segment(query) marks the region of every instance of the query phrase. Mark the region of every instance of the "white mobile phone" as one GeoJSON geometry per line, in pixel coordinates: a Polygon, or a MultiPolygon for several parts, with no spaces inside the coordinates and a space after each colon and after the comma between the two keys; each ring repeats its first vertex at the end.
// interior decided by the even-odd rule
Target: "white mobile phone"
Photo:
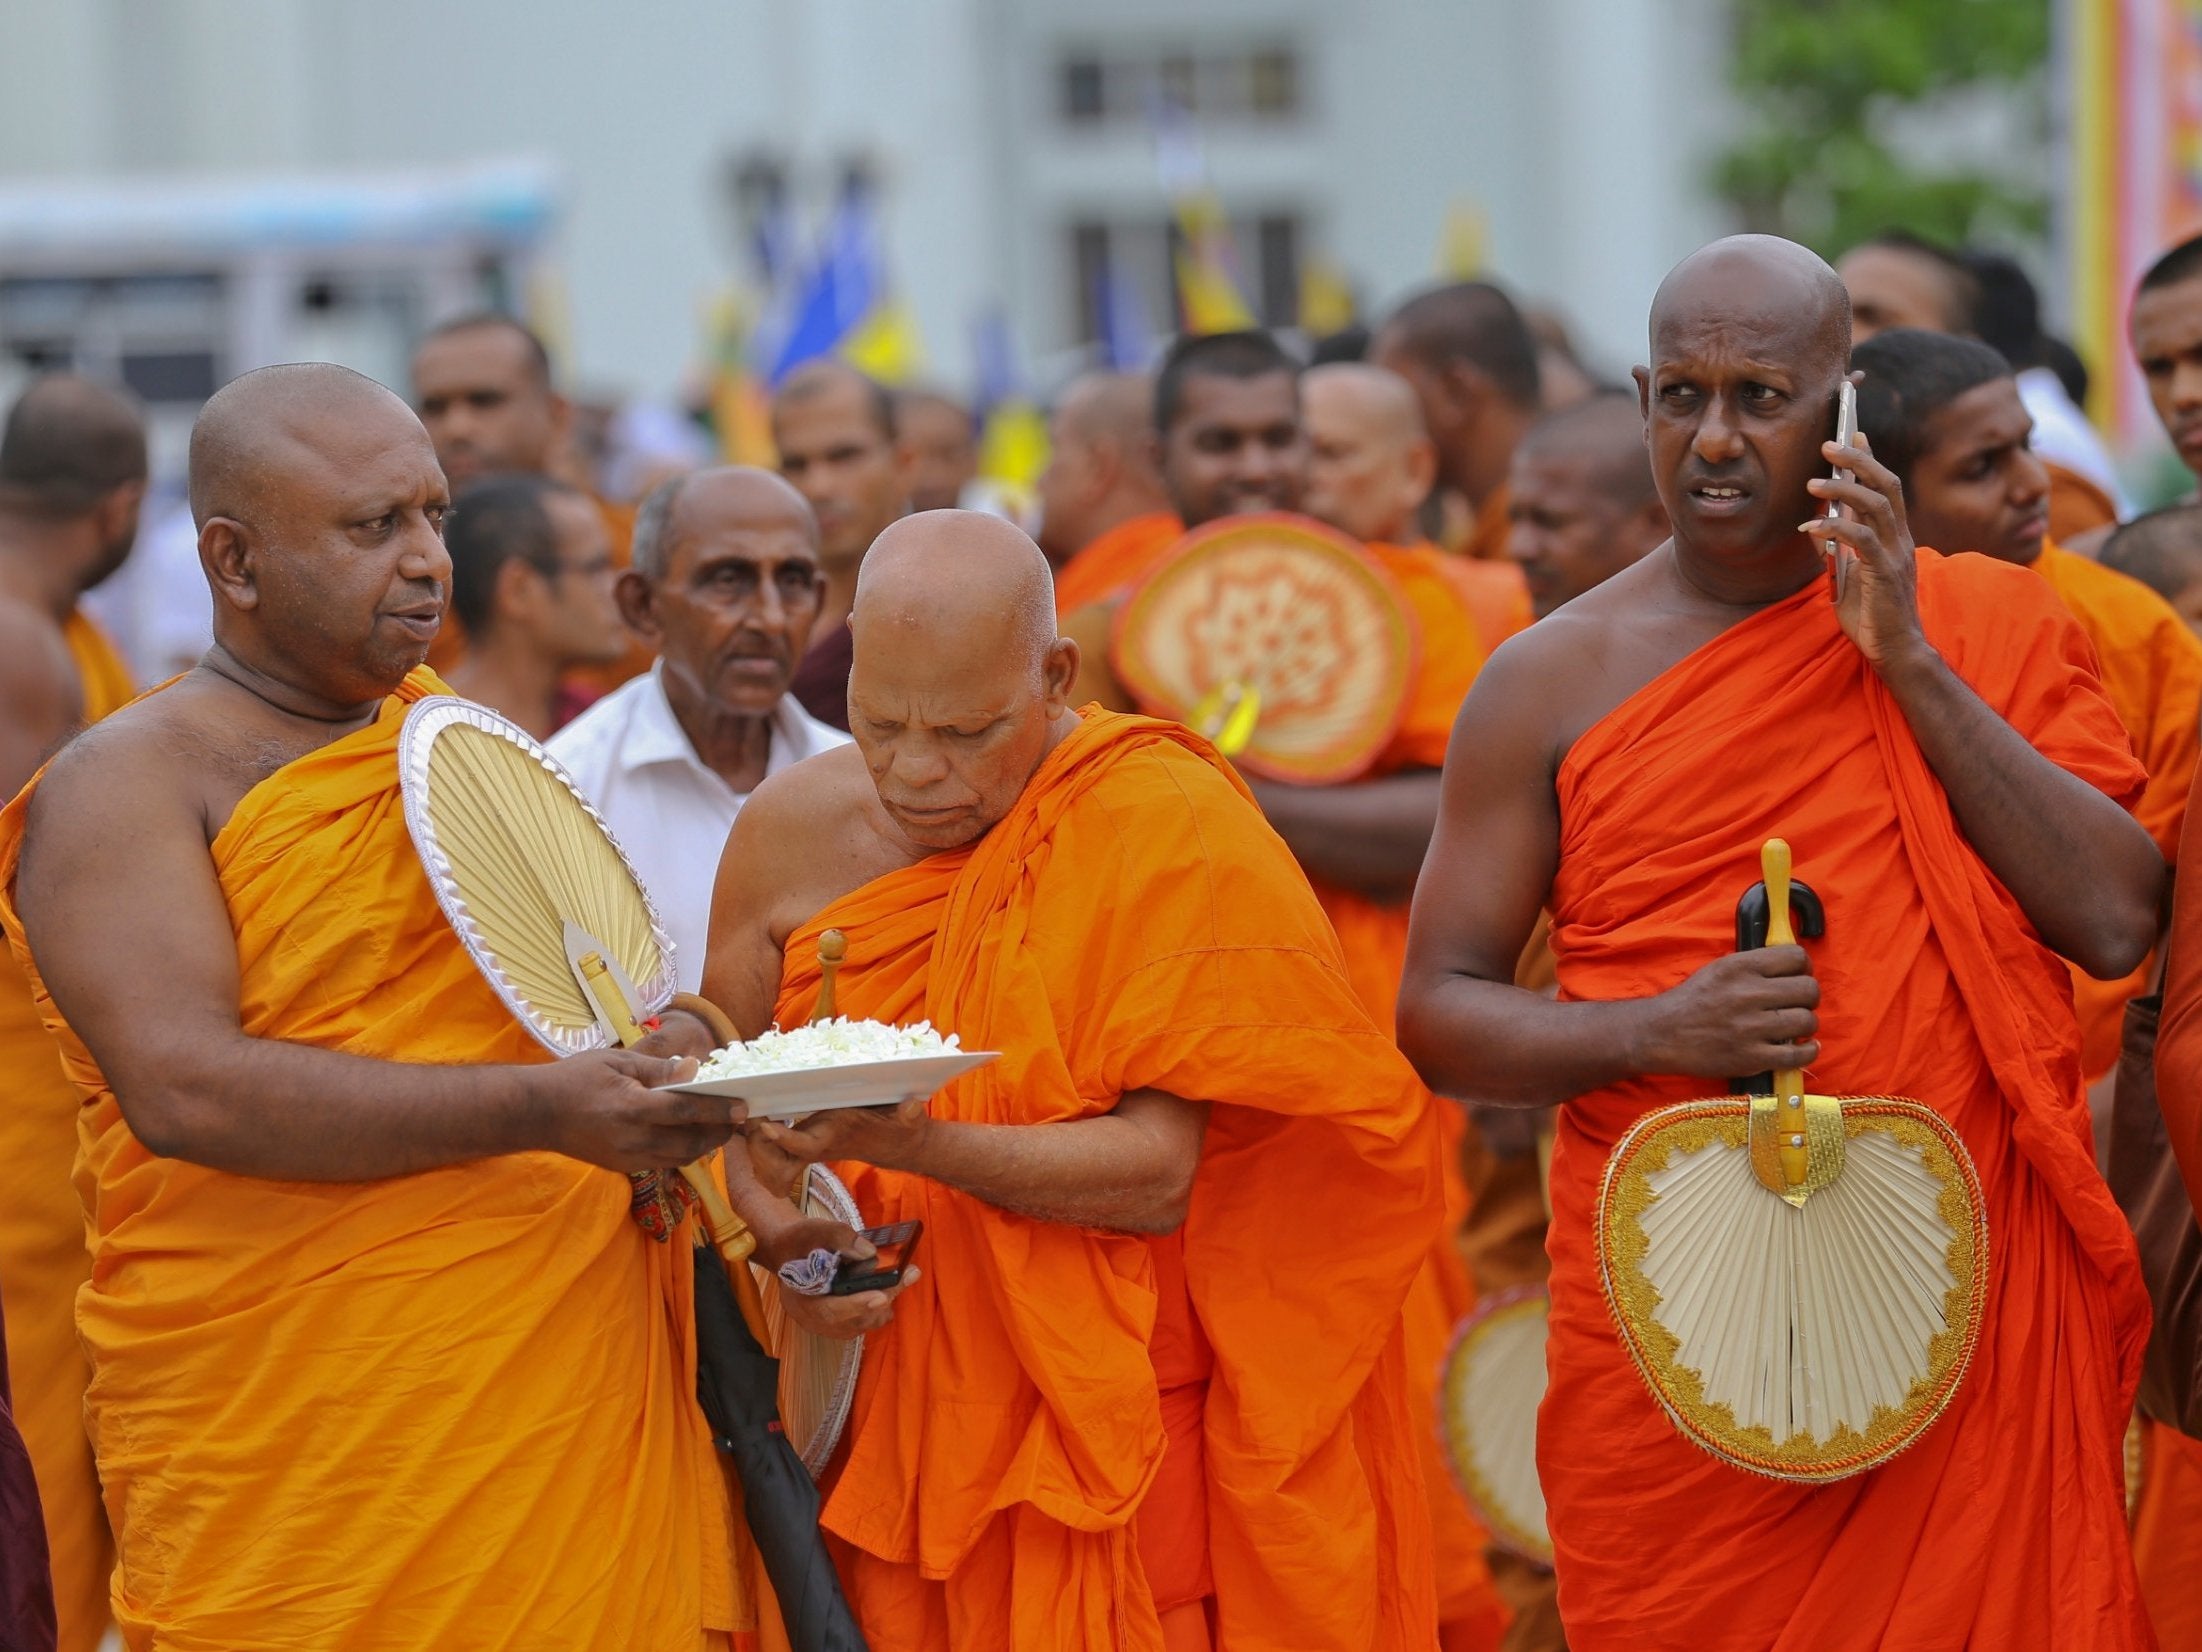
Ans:
{"type": "MultiPolygon", "coordinates": [[[[1855,445],[1857,434],[1857,407],[1855,386],[1846,375],[1839,390],[1836,442],[1846,447],[1855,445]]],[[[1855,479],[1853,471],[1838,466],[1833,472],[1835,479],[1847,482],[1855,479]]],[[[1829,539],[1822,542],[1828,557],[1833,558],[1840,547],[1840,541],[1829,539]]],[[[1837,503],[1830,500],[1823,514],[1831,519],[1839,514],[1837,503]]]]}

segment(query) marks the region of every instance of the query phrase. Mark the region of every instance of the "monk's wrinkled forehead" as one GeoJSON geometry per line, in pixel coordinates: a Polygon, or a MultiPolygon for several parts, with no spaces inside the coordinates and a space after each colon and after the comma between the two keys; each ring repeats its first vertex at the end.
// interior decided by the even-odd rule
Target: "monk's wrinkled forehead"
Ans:
{"type": "Polygon", "coordinates": [[[1037,662],[1055,642],[1052,573],[1035,543],[1011,522],[978,511],[938,510],[905,517],[879,535],[861,565],[852,611],[860,643],[866,626],[923,630],[957,641],[969,651],[1014,652],[1037,662]]]}
{"type": "Polygon", "coordinates": [[[1708,350],[1781,364],[1805,379],[1841,374],[1850,350],[1850,305],[1847,291],[1834,270],[1809,249],[1776,237],[1752,235],[1719,240],[1684,260],[1665,278],[1653,302],[1650,323],[1651,359],[1655,368],[1678,358],[1703,356],[1708,350]]]}

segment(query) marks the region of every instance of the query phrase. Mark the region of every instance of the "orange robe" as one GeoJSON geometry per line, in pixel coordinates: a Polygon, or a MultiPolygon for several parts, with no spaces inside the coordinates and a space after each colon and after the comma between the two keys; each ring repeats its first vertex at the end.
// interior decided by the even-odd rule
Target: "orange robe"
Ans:
{"type": "MultiPolygon", "coordinates": [[[[777,1020],[800,1024],[817,1000],[816,937],[830,926],[849,936],[837,1002],[845,1015],[933,1023],[1003,1057],[934,1097],[935,1117],[1023,1126],[1094,1117],[1140,1087],[1214,1103],[1182,1238],[1186,1290],[1215,1364],[1203,1415],[1209,1548],[1221,1645],[1363,1652],[1429,1647],[1434,1619],[1426,1522],[1401,1362],[1400,1305],[1440,1220],[1436,1127],[1411,1074],[1353,997],[1330,932],[1289,854],[1213,750],[1177,725],[1091,710],[1046,759],[1008,816],[975,845],[882,877],[834,903],[790,938],[777,1020]]],[[[843,1171],[868,1222],[925,1221],[926,1277],[867,1346],[841,1471],[828,1491],[824,1523],[841,1541],[842,1574],[873,1646],[903,1652],[1153,1652],[1161,1633],[1131,1524],[1164,1455],[1164,1429],[1150,1349],[1159,1280],[1147,1240],[1017,1216],[919,1176],[849,1165],[843,1171]]]]}
{"type": "Polygon", "coordinates": [[[1473,560],[1456,556],[1442,558],[1440,566],[1473,620],[1479,643],[1485,656],[1533,622],[1534,613],[1526,581],[1518,565],[1510,561],[1473,560]]]}
{"type": "MultiPolygon", "coordinates": [[[[2135,813],[2168,861],[2176,864],[2180,834],[2202,744],[2202,642],[2159,595],[2138,581],[2049,542],[2034,564],[2096,647],[2104,687],[2149,778],[2135,813]]],[[[2118,1060],[2126,1002],[2147,990],[2154,968],[2153,958],[2119,981],[2099,982],[2075,967],[2071,972],[2083,1039],[2083,1070],[2091,1083],[2109,1072],[2118,1060]]]]}
{"type": "MultiPolygon", "coordinates": [[[[37,1475],[54,1581],[59,1652],[93,1652],[109,1625],[108,1586],[114,1550],[82,1408],[88,1370],[73,1321],[76,1294],[91,1272],[83,1214],[73,1179],[80,1096],[63,1071],[59,1050],[43,1025],[28,982],[12,954],[0,951],[0,1215],[0,1301],[5,1303],[15,1414],[37,1475]]],[[[134,694],[127,666],[94,622],[80,612],[68,620],[63,632],[80,679],[87,724],[116,710],[134,694]]]]}
{"type": "MultiPolygon", "coordinates": [[[[727,1498],[695,1401],[689,1247],[651,1242],[630,1219],[624,1178],[551,1153],[522,1153],[371,1183],[285,1183],[232,1175],[148,1153],[30,967],[34,991],[85,1103],[79,1112],[81,1181],[91,1216],[92,1275],[77,1310],[93,1373],[87,1411],[119,1547],[112,1604],[130,1648],[204,1652],[280,1646],[347,1652],[638,1646],[692,1648],[732,1626],[727,1498]]],[[[441,912],[406,833],[394,752],[407,704],[442,685],[416,671],[371,725],[278,770],[243,799],[209,851],[235,926],[244,1031],[374,1058],[454,1065],[546,1059],[473,966],[441,912]]],[[[0,817],[0,913],[19,958],[28,958],[12,902],[25,808],[21,798],[0,817]]]]}
{"type": "MultiPolygon", "coordinates": [[[[1824,579],[1747,619],[1663,674],[1578,739],[1556,777],[1562,851],[1551,904],[1561,991],[1570,1000],[1633,999],[1669,988],[1733,946],[1733,915],[1767,837],[1785,836],[1827,911],[1827,937],[1809,945],[1824,993],[1814,1090],[1909,1095],[1942,1112],[1968,1145],[1984,1186],[1992,1268],[1981,1342],[1949,1410],[1907,1452],[1874,1471],[1822,1487],[1794,1486],[1742,1472],[1686,1442],[1654,1402],[1620,1344],[1601,1292],[1591,1222],[1609,1149],[1648,1109],[1725,1088],[1701,1078],[1640,1077],[1566,1103],[1552,1175],[1550,1386],[1540,1421],[1540,1464],[1558,1557],[1560,1604],[1574,1652],[1650,1646],[1824,1652],[1871,1648],[2116,1649],[2149,1646],[2125,1532],[2122,1445],[2150,1320],[2132,1237],[2095,1166],[2065,970],[1967,843],[1895,702],[1838,628],[1824,579]]],[[[1989,558],[1919,553],[1919,606],[1928,638],[1982,698],[2050,759],[2130,807],[2143,779],[2096,675],[2092,647],[2037,579],[1989,558]]]]}
{"type": "Polygon", "coordinates": [[[1179,518],[1172,512],[1154,512],[1129,519],[1091,541],[1055,572],[1056,609],[1060,617],[1113,597],[1145,575],[1185,535],[1179,518]]]}
{"type": "Polygon", "coordinates": [[[1501,484],[1477,506],[1467,537],[1461,547],[1461,555],[1473,561],[1507,562],[1511,526],[1509,485],[1501,484]]]}
{"type": "MultiPolygon", "coordinates": [[[[1485,1551],[1489,1538],[1469,1509],[1447,1464],[1436,1423],[1438,1378],[1455,1329],[1475,1304],[1475,1288],[1456,1237],[1469,1209],[1460,1148],[1468,1126],[1460,1107],[1431,1096],[1428,1102],[1443,1131],[1446,1223],[1417,1277],[1404,1311],[1411,1405],[1429,1424],[1419,1432],[1425,1489],[1431,1513],[1440,1619],[1452,1645],[1493,1644],[1504,1613],[1492,1589],[1485,1551]]],[[[1496,564],[1462,564],[1427,545],[1408,547],[1369,543],[1368,553],[1398,582],[1414,613],[1419,651],[1407,714],[1371,775],[1441,767],[1454,719],[1485,657],[1475,624],[1449,574],[1452,565],[1497,568],[1496,564]]],[[[1377,1025],[1391,1033],[1405,956],[1410,901],[1384,902],[1311,878],[1318,899],[1336,931],[1354,988],[1377,1025]]]]}

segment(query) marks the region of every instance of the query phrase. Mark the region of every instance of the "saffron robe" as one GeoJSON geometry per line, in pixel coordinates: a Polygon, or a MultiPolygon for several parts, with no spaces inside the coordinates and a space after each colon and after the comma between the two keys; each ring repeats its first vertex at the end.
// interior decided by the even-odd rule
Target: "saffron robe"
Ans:
{"type": "MultiPolygon", "coordinates": [[[[2126,1541],[2121,1450],[2149,1319],[2132,1237],[2095,1167],[2065,968],[1969,845],[1893,698],[1838,628],[1825,579],[1741,622],[1664,673],[1579,738],[1556,778],[1562,848],[1551,904],[1560,986],[1567,1000],[1629,1000],[1666,990],[1733,946],[1733,914],[1768,837],[1783,836],[1826,908],[1828,934],[1808,947],[1824,993],[1814,1091],[1913,1096],[1948,1118],[1973,1155],[1985,1196],[1991,1269],[1979,1348],[1947,1412],[1907,1452],[1872,1472],[1821,1487],[1752,1477],[1686,1442],[1654,1402],[1618,1341],[1600,1286],[1591,1229],[1601,1174],[1614,1143],[1645,1111],[1726,1087],[1693,1077],[1638,1077],[1566,1103],[1552,1173],[1550,1375],[1538,1446],[1570,1647],[1580,1652],[1649,1646],[1827,1652],[1880,1647],[2123,1648],[2150,1645],[2126,1541]]],[[[2050,759],[2131,808],[2144,780],[2097,677],[2093,647],[2038,577],[1984,557],[1919,554],[1918,601],[1928,640],[1984,700],[2050,759]]]]}
{"type": "MultiPolygon", "coordinates": [[[[1436,1126],[1409,1069],[1352,995],[1334,940],[1289,853],[1213,750],[1178,725],[1090,710],[1047,757],[1009,814],[976,844],[886,875],[834,902],[789,938],[777,1021],[799,1025],[816,1004],[818,935],[839,927],[849,940],[837,998],[844,1015],[932,1023],[1002,1057],[933,1097],[934,1117],[1023,1126],[1094,1117],[1142,1087],[1213,1104],[1182,1238],[1187,1291],[1215,1363],[1204,1415],[1209,1546],[1221,1647],[1427,1648],[1434,1629],[1427,1528],[1401,1360],[1400,1305],[1440,1223],[1436,1126]]],[[[842,1541],[843,1577],[874,1646],[963,1652],[1152,1651],[1160,1630],[1130,1525],[1163,1456],[1164,1430],[1151,1351],[1158,1281],[1147,1240],[1013,1215],[926,1178],[852,1164],[842,1170],[868,1222],[925,1221],[926,1275],[868,1342],[841,1471],[828,1490],[823,1522],[842,1541]]]]}
{"type": "Polygon", "coordinates": [[[1144,576],[1185,535],[1179,518],[1172,512],[1154,512],[1131,518],[1092,540],[1055,572],[1056,605],[1059,617],[1112,598],[1144,576]]]}
{"type": "MultiPolygon", "coordinates": [[[[726,1492],[695,1394],[692,1290],[686,1245],[652,1243],[630,1219],[625,1178],[553,1153],[525,1152],[367,1184],[284,1182],[237,1176],[146,1151],[97,1066],[43,991],[12,904],[26,807],[33,785],[0,818],[0,915],[84,1102],[78,1116],[93,1269],[77,1313],[93,1374],[86,1407],[119,1549],[111,1601],[132,1652],[221,1652],[310,1646],[321,1652],[694,1646],[734,1627],[726,1492]]],[[[412,674],[369,726],[286,765],[245,795],[209,850],[236,932],[245,1032],[385,1060],[450,1064],[547,1060],[480,975],[438,907],[403,821],[394,750],[407,706],[442,686],[425,669],[412,674]]]]}
{"type": "MultiPolygon", "coordinates": [[[[74,1323],[75,1298],[91,1270],[82,1208],[73,1179],[80,1095],[63,1070],[59,1051],[41,1019],[28,982],[12,954],[0,950],[0,1214],[0,1300],[6,1303],[15,1417],[37,1475],[52,1571],[59,1652],[94,1652],[112,1619],[107,1598],[114,1549],[83,1414],[88,1369],[74,1323]]],[[[128,702],[135,690],[120,654],[88,616],[77,612],[64,624],[64,638],[80,679],[84,722],[93,723],[128,702]]]]}

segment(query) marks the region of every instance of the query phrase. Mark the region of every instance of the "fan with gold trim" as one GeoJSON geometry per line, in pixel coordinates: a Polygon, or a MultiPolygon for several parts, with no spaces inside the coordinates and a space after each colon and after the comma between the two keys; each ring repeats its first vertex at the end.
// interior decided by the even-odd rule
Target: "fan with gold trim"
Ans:
{"type": "MultiPolygon", "coordinates": [[[[1799,1071],[1776,1072],[1760,1093],[1679,1103],[1647,1114],[1617,1143],[1604,1172],[1594,1230],[1607,1302],[1623,1342],[1653,1396],[1686,1437],[1738,1467],[1776,1479],[1817,1484],[1863,1473],[1904,1450],[1940,1417],[1963,1379],[1979,1336],[1988,1276],[1988,1235],[1978,1175],[1961,1138],[1937,1112],[1914,1099],[1806,1095],[1799,1071]]],[[[1766,944],[1794,944],[1790,852],[1777,838],[1762,852],[1766,944]]]]}
{"type": "Polygon", "coordinates": [[[1115,676],[1143,710],[1193,727],[1249,772],[1273,780],[1315,785],[1352,780],[1366,771],[1393,736],[1405,713],[1420,641],[1411,608],[1390,575],[1352,541],[1305,517],[1273,513],[1226,518],[1195,530],[1125,597],[1114,622],[1110,659],[1115,676]]]}
{"type": "Polygon", "coordinates": [[[1550,1295],[1543,1285],[1525,1285],[1494,1293],[1461,1322],[1439,1376],[1439,1431],[1456,1483],[1497,1545],[1549,1569],[1554,1556],[1536,1459],[1537,1416],[1546,1388],[1546,1345],[1550,1295]]]}

